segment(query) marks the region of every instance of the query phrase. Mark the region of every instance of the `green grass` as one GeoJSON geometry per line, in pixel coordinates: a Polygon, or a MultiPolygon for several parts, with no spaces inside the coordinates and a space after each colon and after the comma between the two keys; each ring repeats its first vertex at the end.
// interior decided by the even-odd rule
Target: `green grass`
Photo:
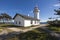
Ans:
{"type": "Polygon", "coordinates": [[[20,35],[16,35],[11,37],[12,36],[7,37],[7,39],[5,40],[58,40],[56,38],[52,37],[47,33],[40,31],[40,29],[38,27],[37,29],[27,32],[19,34],[20,35]]]}
{"type": "Polygon", "coordinates": [[[4,29],[0,29],[0,32],[4,31],[2,30],[4,29]]]}
{"type": "Polygon", "coordinates": [[[45,39],[46,40],[47,36],[46,35],[48,34],[43,34],[36,32],[32,31],[28,31],[30,32],[23,33],[19,36],[20,40],[41,40],[45,39]]]}
{"type": "Polygon", "coordinates": [[[11,32],[13,31],[6,28],[9,27],[18,27],[18,26],[11,24],[0,24],[0,32],[1,32],[5,30],[9,31],[7,32],[11,32]]]}
{"type": "Polygon", "coordinates": [[[16,34],[15,36],[9,37],[8,37],[4,40],[19,40],[18,36],[16,34]]]}
{"type": "Polygon", "coordinates": [[[5,27],[0,27],[0,32],[2,32],[4,28],[5,27]]]}
{"type": "Polygon", "coordinates": [[[22,40],[56,40],[56,38],[52,37],[47,33],[40,31],[40,29],[38,27],[37,29],[24,33],[20,34],[19,39],[22,40]]]}
{"type": "Polygon", "coordinates": [[[60,31],[60,27],[56,26],[52,26],[50,25],[49,24],[48,29],[52,31],[57,32],[59,33],[60,31]]]}
{"type": "MultiPolygon", "coordinates": [[[[28,32],[22,33],[18,35],[16,35],[13,37],[10,36],[10,37],[7,37],[7,39],[6,40],[57,40],[56,38],[52,37],[49,34],[40,30],[39,28],[33,30],[28,32]]],[[[7,24],[2,24],[2,25],[0,25],[1,26],[0,29],[6,29],[6,27],[9,27],[4,25],[7,25],[7,24]],[[4,26],[5,26],[5,27],[4,26]]],[[[10,32],[11,30],[9,30],[7,29],[10,32]]]]}
{"type": "Polygon", "coordinates": [[[0,24],[0,27],[18,27],[18,26],[11,24],[0,24]]]}

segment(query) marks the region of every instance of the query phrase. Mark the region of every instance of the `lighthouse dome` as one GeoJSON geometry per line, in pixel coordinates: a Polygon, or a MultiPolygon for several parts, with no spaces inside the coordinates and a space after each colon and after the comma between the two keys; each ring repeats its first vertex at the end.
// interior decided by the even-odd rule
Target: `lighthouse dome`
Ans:
{"type": "Polygon", "coordinates": [[[34,9],[33,13],[34,12],[39,12],[39,10],[37,6],[35,6],[34,9]]]}

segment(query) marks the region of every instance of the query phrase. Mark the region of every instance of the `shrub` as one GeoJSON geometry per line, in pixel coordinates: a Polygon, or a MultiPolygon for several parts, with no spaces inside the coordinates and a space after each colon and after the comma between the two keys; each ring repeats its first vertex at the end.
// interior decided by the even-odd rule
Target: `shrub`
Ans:
{"type": "Polygon", "coordinates": [[[20,27],[12,24],[1,24],[0,27],[20,27]]]}
{"type": "Polygon", "coordinates": [[[59,28],[60,24],[60,20],[56,20],[52,21],[48,21],[47,23],[54,26],[58,26],[59,28]]]}

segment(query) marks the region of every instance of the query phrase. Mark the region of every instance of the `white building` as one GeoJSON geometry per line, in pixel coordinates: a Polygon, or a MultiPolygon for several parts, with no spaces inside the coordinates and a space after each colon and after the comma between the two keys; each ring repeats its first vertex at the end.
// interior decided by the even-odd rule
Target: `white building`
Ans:
{"type": "Polygon", "coordinates": [[[13,20],[14,18],[14,24],[20,26],[29,27],[27,26],[38,25],[40,24],[39,15],[39,11],[38,7],[35,7],[33,13],[34,13],[34,17],[32,17],[20,14],[17,13],[14,17],[13,20]]]}

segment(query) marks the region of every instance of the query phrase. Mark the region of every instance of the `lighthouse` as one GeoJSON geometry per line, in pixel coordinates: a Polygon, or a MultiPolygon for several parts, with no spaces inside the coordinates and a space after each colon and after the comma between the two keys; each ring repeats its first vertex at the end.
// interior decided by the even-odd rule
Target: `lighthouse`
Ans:
{"type": "Polygon", "coordinates": [[[39,15],[40,11],[38,7],[39,6],[35,6],[33,11],[34,15],[34,18],[39,19],[39,15]]]}

